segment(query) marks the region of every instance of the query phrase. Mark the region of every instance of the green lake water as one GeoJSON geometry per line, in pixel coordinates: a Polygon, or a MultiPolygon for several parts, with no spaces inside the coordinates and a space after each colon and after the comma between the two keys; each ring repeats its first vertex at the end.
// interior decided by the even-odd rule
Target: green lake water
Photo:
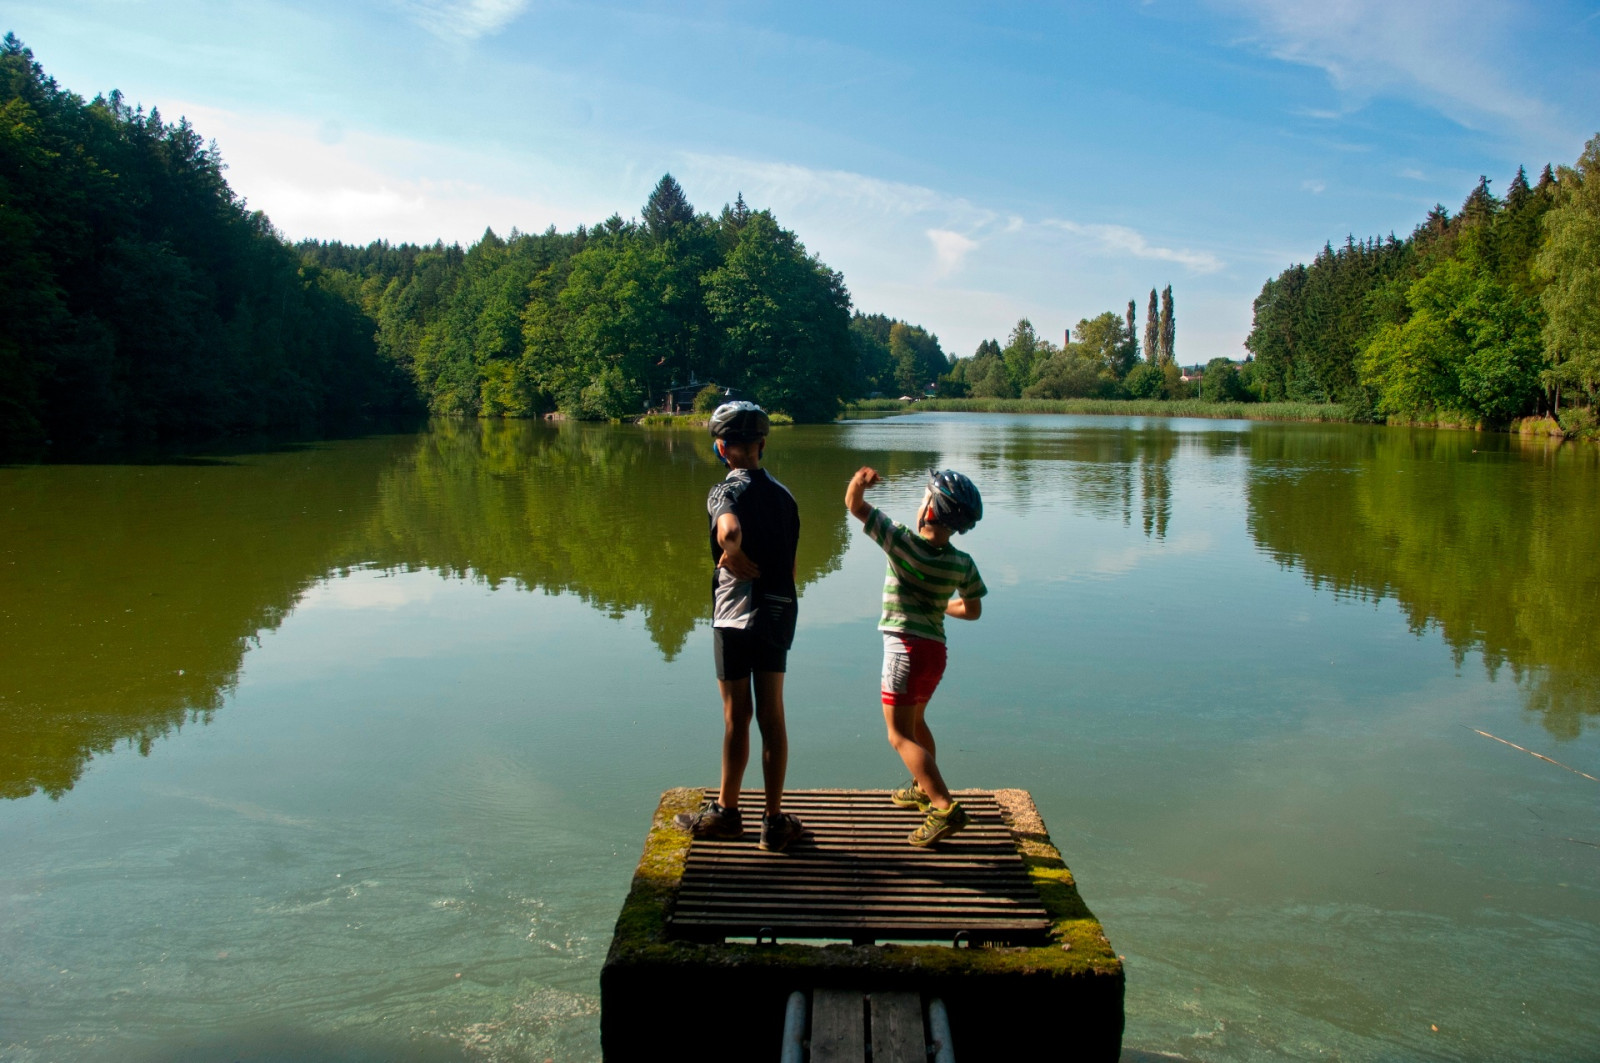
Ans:
{"type": "MultiPolygon", "coordinates": [[[[578,425],[445,423],[428,432],[161,463],[0,467],[0,1060],[597,1060],[599,970],[657,795],[669,786],[715,782],[720,723],[711,659],[704,494],[721,472],[700,432],[578,425]]],[[[1585,1060],[1600,1052],[1600,783],[1475,732],[1480,730],[1600,777],[1600,464],[1593,449],[1525,445],[1505,436],[1345,426],[1107,418],[922,415],[774,432],[767,462],[802,507],[802,607],[788,681],[792,787],[892,787],[904,774],[882,736],[875,623],[884,560],[842,509],[845,480],[863,463],[887,475],[877,504],[908,520],[930,466],[964,469],[984,490],[986,519],[964,540],[992,589],[978,624],[951,623],[950,671],[928,714],[951,785],[1028,788],[1127,969],[1125,1060],[1585,1060]]]]}

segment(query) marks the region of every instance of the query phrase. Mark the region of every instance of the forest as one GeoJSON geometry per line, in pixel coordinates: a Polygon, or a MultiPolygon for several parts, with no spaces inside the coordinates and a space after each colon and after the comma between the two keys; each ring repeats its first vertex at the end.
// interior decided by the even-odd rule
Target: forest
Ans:
{"type": "Polygon", "coordinates": [[[1595,434],[1595,403],[1600,383],[1600,137],[1595,137],[1573,167],[1545,168],[1534,184],[1520,168],[1501,198],[1482,177],[1455,214],[1437,204],[1407,238],[1347,239],[1339,249],[1327,244],[1309,265],[1294,265],[1266,283],[1254,304],[1253,327],[1245,345],[1255,358],[1255,379],[1264,398],[1343,403],[1354,419],[1501,427],[1530,415],[1552,417],[1566,436],[1595,434]]]}
{"type": "Polygon", "coordinates": [[[178,439],[273,431],[315,432],[362,424],[415,405],[412,389],[392,363],[378,355],[365,314],[328,286],[273,230],[267,218],[235,196],[224,179],[220,155],[186,122],[166,123],[155,109],[130,108],[117,93],[88,102],[56,85],[10,33],[0,45],[0,332],[0,450],[28,450],[54,440],[58,453],[82,447],[122,447],[178,439]]]}
{"type": "Polygon", "coordinates": [[[375,322],[378,353],[410,376],[429,410],[441,414],[520,417],[555,411],[580,419],[617,419],[639,415],[669,388],[712,381],[800,421],[830,421],[857,386],[857,350],[851,335],[850,298],[841,275],[821,262],[767,210],[751,210],[740,197],[716,216],[697,212],[669,173],[654,188],[637,221],[616,216],[569,233],[485,233],[473,247],[372,244],[365,247],[310,241],[298,245],[303,261],[375,322]]]}
{"type": "Polygon", "coordinates": [[[50,79],[25,46],[9,33],[0,47],[0,441],[0,451],[58,454],[248,434],[338,432],[401,416],[528,417],[553,412],[588,420],[633,418],[659,404],[668,389],[714,384],[800,421],[830,421],[846,401],[874,398],[1270,401],[1339,404],[1353,420],[1500,426],[1539,415],[1566,436],[1595,434],[1600,340],[1600,136],[1572,167],[1546,168],[1535,184],[1520,170],[1501,198],[1481,179],[1455,214],[1437,205],[1406,239],[1349,239],[1266,282],[1256,301],[1245,363],[1213,357],[1199,378],[1179,368],[1173,289],[1150,290],[1140,336],[1137,302],[1078,322],[1058,346],[1026,320],[958,359],[923,326],[853,309],[846,283],[767,210],[751,209],[741,196],[715,214],[697,211],[673,176],[664,174],[635,219],[611,218],[567,232],[484,234],[473,246],[305,241],[293,246],[227,186],[221,154],[184,120],[172,124],[113,93],[87,102],[50,79]]]}

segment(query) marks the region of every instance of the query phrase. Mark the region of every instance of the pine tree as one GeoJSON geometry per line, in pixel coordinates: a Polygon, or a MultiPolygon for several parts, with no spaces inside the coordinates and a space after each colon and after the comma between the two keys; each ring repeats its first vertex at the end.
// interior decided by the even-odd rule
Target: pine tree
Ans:
{"type": "Polygon", "coordinates": [[[692,223],[694,219],[694,211],[682,188],[668,172],[660,180],[648,199],[643,209],[643,219],[650,236],[658,242],[666,238],[674,226],[692,223]]]}
{"type": "Polygon", "coordinates": [[[1532,194],[1530,186],[1527,180],[1525,167],[1519,166],[1519,170],[1509,186],[1507,195],[1505,199],[1505,205],[1508,211],[1514,212],[1518,211],[1532,194]]]}
{"type": "Polygon", "coordinates": [[[1160,348],[1159,359],[1162,365],[1175,363],[1175,325],[1172,291],[1170,284],[1161,292],[1161,303],[1159,313],[1159,342],[1160,348]]]}
{"type": "Polygon", "coordinates": [[[1160,338],[1158,312],[1158,297],[1156,289],[1152,288],[1150,294],[1144,331],[1144,349],[1147,362],[1153,365],[1158,363],[1160,343],[1160,338]]]}
{"type": "Polygon", "coordinates": [[[1485,175],[1481,175],[1479,182],[1464,202],[1458,219],[1470,225],[1483,224],[1492,218],[1499,208],[1499,202],[1488,188],[1489,181],[1485,175]]]}

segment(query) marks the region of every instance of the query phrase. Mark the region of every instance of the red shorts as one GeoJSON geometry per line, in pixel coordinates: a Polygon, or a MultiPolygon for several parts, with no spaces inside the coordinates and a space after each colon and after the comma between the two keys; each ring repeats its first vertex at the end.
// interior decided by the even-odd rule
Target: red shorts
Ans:
{"type": "Polygon", "coordinates": [[[946,666],[947,655],[945,643],[915,636],[885,633],[881,691],[882,703],[887,706],[906,706],[929,701],[940,682],[946,666]]]}

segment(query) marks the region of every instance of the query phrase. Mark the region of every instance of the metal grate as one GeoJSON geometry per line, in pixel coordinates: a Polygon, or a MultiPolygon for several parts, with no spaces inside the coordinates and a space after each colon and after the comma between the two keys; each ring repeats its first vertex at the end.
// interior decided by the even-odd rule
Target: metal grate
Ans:
{"type": "MultiPolygon", "coordinates": [[[[750,815],[746,838],[739,841],[693,840],[670,924],[673,936],[705,941],[747,937],[847,939],[859,943],[889,940],[936,940],[1002,944],[1043,943],[1050,923],[992,793],[969,791],[957,796],[973,820],[967,828],[930,849],[910,847],[904,837],[921,822],[919,813],[893,807],[886,791],[817,790],[786,793],[784,809],[800,816],[809,833],[781,854],[761,851],[756,843],[758,818],[750,815]]],[[[763,795],[754,790],[741,796],[742,807],[759,810],[763,795]]]]}

